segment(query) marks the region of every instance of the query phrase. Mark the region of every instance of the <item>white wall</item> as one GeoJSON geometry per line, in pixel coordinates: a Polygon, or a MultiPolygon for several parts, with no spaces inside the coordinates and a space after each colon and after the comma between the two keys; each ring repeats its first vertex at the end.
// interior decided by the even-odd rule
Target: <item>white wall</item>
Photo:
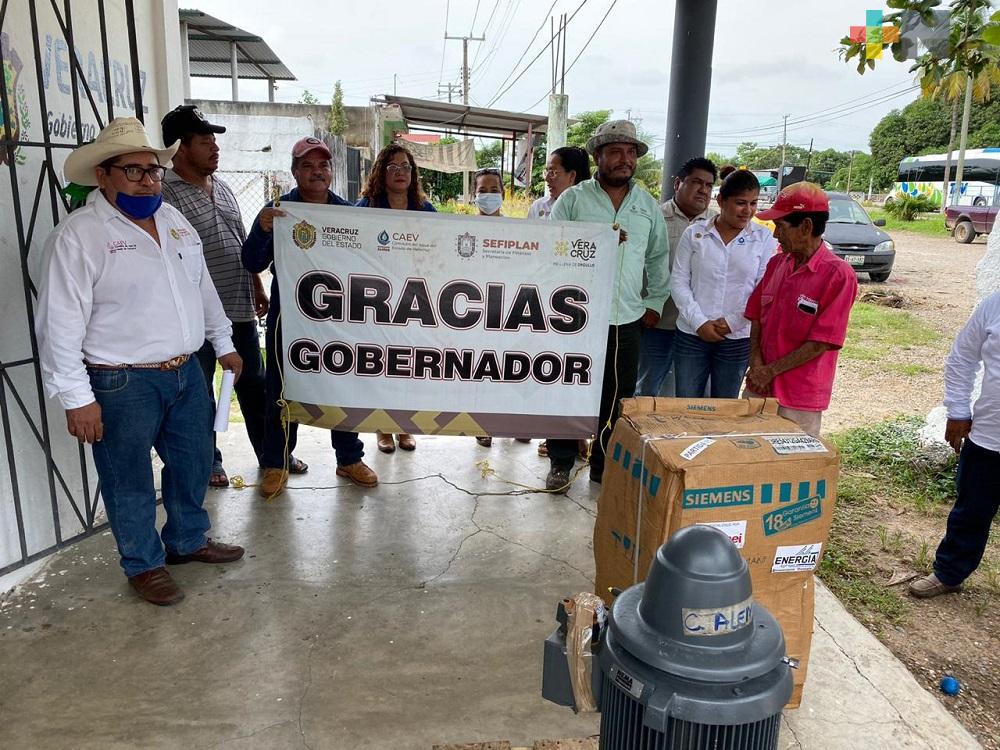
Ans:
{"type": "MultiPolygon", "coordinates": [[[[29,555],[54,545],[53,502],[57,507],[64,540],[83,530],[58,479],[53,494],[41,445],[30,424],[41,430],[39,400],[34,366],[29,364],[6,369],[31,419],[26,419],[10,388],[4,384],[3,395],[12,426],[0,439],[0,571],[21,559],[13,500],[15,483],[19,491],[29,555]],[[8,461],[8,440],[14,457],[13,472],[8,461]]],[[[4,64],[16,77],[8,82],[8,102],[14,107],[21,140],[44,141],[47,130],[53,144],[76,144],[70,51],[49,2],[35,0],[39,33],[32,34],[28,1],[9,3],[1,32],[4,64]],[[36,69],[33,48],[37,37],[42,64],[36,69]],[[45,107],[40,106],[39,80],[46,99],[45,107]]],[[[15,157],[20,203],[15,207],[11,165],[0,166],[0,363],[33,358],[29,329],[32,324],[25,297],[14,211],[21,213],[26,232],[46,152],[42,148],[22,146],[15,157]]],[[[157,124],[165,111],[183,102],[176,0],[145,0],[135,3],[137,37],[145,119],[155,140],[159,140],[157,124]]],[[[107,118],[97,0],[75,0],[71,3],[75,47],[102,119],[107,118]]],[[[109,0],[105,4],[111,67],[112,99],[115,116],[134,114],[127,28],[123,1],[109,0]]],[[[57,402],[46,402],[53,457],[71,496],[82,499],[84,488],[78,443],[66,433],[64,415],[57,402]]],[[[48,183],[44,185],[27,261],[28,268],[36,269],[45,237],[64,212],[52,215],[48,183]]],[[[98,133],[98,122],[81,84],[81,118],[84,140],[91,140],[98,133]]],[[[69,149],[53,150],[53,166],[61,180],[61,166],[69,149]]],[[[87,451],[88,485],[92,494],[97,480],[87,451]]]]}

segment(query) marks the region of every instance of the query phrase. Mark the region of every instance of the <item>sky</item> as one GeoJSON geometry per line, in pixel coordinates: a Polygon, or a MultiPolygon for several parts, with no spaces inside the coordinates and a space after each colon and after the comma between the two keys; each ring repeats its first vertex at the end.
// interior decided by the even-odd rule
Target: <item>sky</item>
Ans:
{"type": "MultiPolygon", "coordinates": [[[[674,3],[667,0],[397,0],[306,0],[261,4],[237,0],[182,0],[182,7],[195,8],[263,37],[298,80],[278,83],[277,101],[299,101],[306,88],[322,102],[330,101],[336,79],[342,81],[346,105],[367,106],[370,96],[395,93],[411,97],[448,99],[443,87],[461,84],[462,42],[444,40],[444,35],[485,36],[485,42],[469,42],[471,104],[545,114],[552,75],[549,49],[507,88],[549,41],[549,16],[577,13],[568,26],[567,67],[579,56],[564,80],[571,113],[610,108],[616,118],[629,117],[652,136],[653,152],[662,156],[668,95],[674,3]]],[[[836,55],[839,42],[852,25],[864,25],[865,10],[886,7],[870,0],[719,0],[706,150],[731,155],[743,140],[769,146],[782,142],[782,117],[788,114],[788,143],[824,148],[868,150],[868,134],[881,117],[918,97],[909,63],[898,63],[888,55],[863,77],[836,55]]],[[[192,97],[230,99],[231,91],[228,79],[192,79],[192,97]]],[[[267,101],[266,82],[240,81],[240,99],[267,101]]]]}

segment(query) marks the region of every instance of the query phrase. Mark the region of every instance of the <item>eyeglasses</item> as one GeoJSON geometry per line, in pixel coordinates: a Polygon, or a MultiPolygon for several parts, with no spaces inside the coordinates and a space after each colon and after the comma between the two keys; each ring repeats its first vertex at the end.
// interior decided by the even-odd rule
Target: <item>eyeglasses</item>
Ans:
{"type": "Polygon", "coordinates": [[[404,163],[400,164],[389,164],[386,168],[386,172],[389,174],[404,173],[408,173],[412,171],[412,166],[408,163],[404,163]]]}
{"type": "Polygon", "coordinates": [[[142,182],[144,177],[148,176],[152,182],[157,183],[162,182],[167,168],[159,165],[146,168],[138,166],[132,165],[121,166],[117,165],[109,165],[109,168],[122,170],[127,180],[131,182],[138,183],[142,182]]]}
{"type": "Polygon", "coordinates": [[[561,173],[565,173],[565,171],[560,169],[552,168],[546,168],[543,173],[544,177],[552,177],[556,176],[561,173]]]}

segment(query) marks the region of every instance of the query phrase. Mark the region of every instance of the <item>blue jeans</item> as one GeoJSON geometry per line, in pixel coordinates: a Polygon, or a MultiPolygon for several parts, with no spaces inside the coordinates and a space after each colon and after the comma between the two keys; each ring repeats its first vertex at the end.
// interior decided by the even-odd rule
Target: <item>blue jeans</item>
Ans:
{"type": "Polygon", "coordinates": [[[649,396],[672,395],[667,393],[660,394],[665,380],[672,367],[675,329],[668,329],[648,328],[642,332],[637,388],[635,396],[649,396]]]}
{"type": "MultiPolygon", "coordinates": [[[[242,373],[234,388],[245,424],[247,435],[258,461],[262,453],[265,427],[265,403],[266,395],[264,363],[261,355],[256,321],[232,323],[232,341],[237,353],[243,361],[242,373]]],[[[207,339],[196,355],[208,386],[212,406],[215,410],[214,378],[216,369],[216,355],[212,345],[207,339]]],[[[212,435],[214,455],[212,467],[222,469],[223,457],[216,443],[216,435],[213,430],[212,435]]]]}
{"type": "Polygon", "coordinates": [[[713,343],[707,342],[695,335],[691,335],[678,330],[674,342],[674,363],[677,398],[700,398],[704,396],[706,385],[711,377],[710,397],[715,398],[737,398],[748,367],[750,352],[750,338],[728,339],[713,343]]]}
{"type": "Polygon", "coordinates": [[[133,369],[89,370],[90,383],[102,412],[103,439],[92,446],[105,507],[118,548],[122,568],[129,577],[164,565],[164,547],[181,555],[193,552],[205,544],[210,522],[203,505],[211,468],[212,452],[211,436],[213,416],[203,376],[194,357],[177,370],[168,371],[133,369]],[[165,465],[161,473],[162,497],[168,520],[158,536],[156,529],[156,497],[150,451],[154,448],[165,465]]]}
{"type": "MultiPolygon", "coordinates": [[[[263,468],[283,468],[287,459],[294,451],[297,441],[297,423],[289,422],[287,426],[287,435],[281,421],[281,407],[278,402],[282,394],[282,339],[277,319],[277,312],[272,303],[267,322],[266,345],[267,349],[266,374],[265,430],[260,463],[263,468]]],[[[335,430],[331,430],[331,442],[338,466],[347,466],[361,461],[364,455],[364,446],[357,433],[335,430]]]]}
{"type": "Polygon", "coordinates": [[[946,533],[937,550],[934,566],[934,571],[941,582],[950,586],[958,585],[974,572],[980,563],[988,542],[991,525],[1000,507],[1000,453],[986,449],[966,439],[962,447],[956,475],[957,500],[948,517],[946,533]]]}

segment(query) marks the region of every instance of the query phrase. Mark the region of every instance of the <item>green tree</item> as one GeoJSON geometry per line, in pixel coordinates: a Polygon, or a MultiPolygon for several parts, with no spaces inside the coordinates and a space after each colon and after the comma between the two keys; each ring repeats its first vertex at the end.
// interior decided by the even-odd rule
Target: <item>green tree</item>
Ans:
{"type": "MultiPolygon", "coordinates": [[[[851,158],[849,153],[829,148],[819,151],[814,151],[811,157],[807,157],[809,165],[808,179],[819,184],[825,188],[829,185],[834,174],[842,167],[846,167],[850,163],[851,158]]],[[[865,186],[867,187],[867,180],[865,186]]]]}
{"type": "Polygon", "coordinates": [[[502,168],[503,148],[503,142],[499,140],[494,140],[484,147],[476,151],[476,159],[477,167],[482,168],[502,168]]]}
{"type": "MultiPolygon", "coordinates": [[[[992,0],[952,0],[949,7],[948,34],[945,43],[925,44],[926,50],[916,58],[910,70],[919,80],[923,97],[927,99],[945,99],[952,103],[947,150],[951,154],[955,134],[959,99],[965,96],[959,149],[958,164],[954,177],[958,183],[962,180],[962,170],[970,123],[973,100],[986,101],[991,97],[992,87],[1000,81],[997,44],[1000,40],[1000,13],[995,13],[987,22],[986,13],[992,6],[992,0]]],[[[932,28],[938,23],[935,13],[942,0],[887,0],[887,5],[894,11],[884,17],[884,21],[895,27],[897,32],[916,18],[932,28]]],[[[867,40],[852,40],[849,36],[841,39],[840,55],[847,63],[857,57],[857,72],[863,74],[877,65],[875,59],[868,59],[867,40]]],[[[894,59],[903,62],[911,53],[912,42],[899,34],[891,49],[894,59]]],[[[881,164],[881,170],[887,170],[889,165],[881,164]]]]}
{"type": "Polygon", "coordinates": [[[343,92],[340,80],[336,80],[335,86],[328,118],[327,128],[330,133],[341,136],[346,133],[348,125],[346,113],[343,101],[343,92]]]}
{"type": "Polygon", "coordinates": [[[314,105],[318,105],[320,103],[316,96],[311,93],[308,89],[304,89],[299,101],[300,104],[314,105]]]}
{"type": "Polygon", "coordinates": [[[847,163],[837,169],[824,184],[825,188],[831,190],[845,191],[849,189],[853,191],[867,191],[871,183],[873,190],[881,187],[874,180],[874,167],[875,163],[871,155],[864,153],[856,153],[852,165],[849,158],[847,163]]]}

